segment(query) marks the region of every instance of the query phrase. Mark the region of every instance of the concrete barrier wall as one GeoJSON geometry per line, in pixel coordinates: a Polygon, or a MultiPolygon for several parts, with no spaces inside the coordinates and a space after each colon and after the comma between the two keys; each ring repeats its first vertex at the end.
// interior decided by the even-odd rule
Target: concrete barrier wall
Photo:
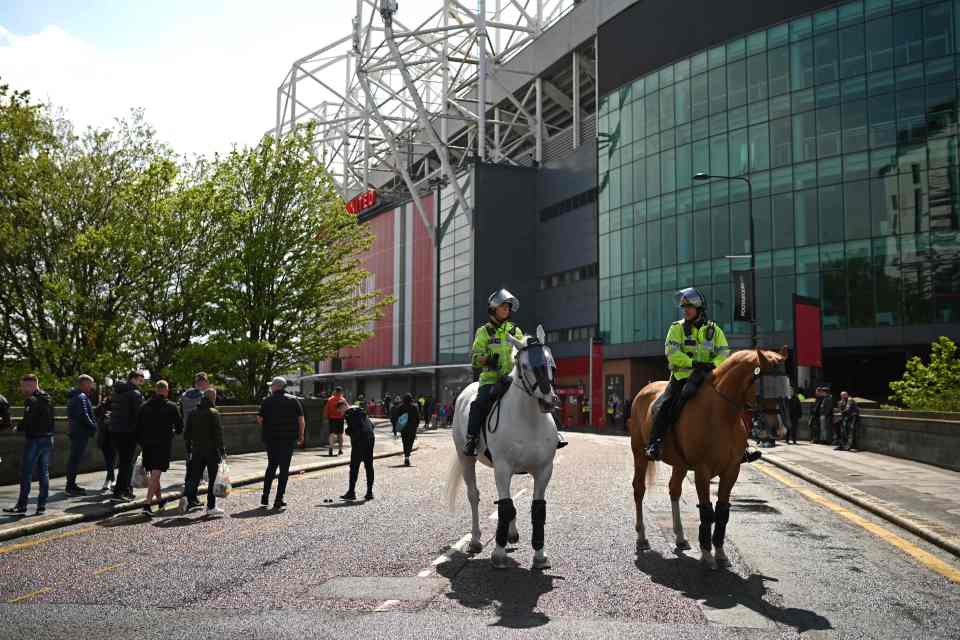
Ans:
{"type": "MultiPolygon", "coordinates": [[[[855,448],[862,450],[898,457],[960,471],[960,414],[936,412],[889,411],[872,408],[862,409],[855,440],[855,448]]],[[[798,434],[801,439],[809,439],[809,413],[813,403],[805,403],[803,416],[798,434]]]]}
{"type": "MultiPolygon", "coordinates": [[[[264,450],[260,428],[255,421],[258,406],[220,406],[226,453],[246,453],[264,450]]],[[[0,433],[0,484],[12,484],[20,481],[20,464],[24,438],[22,434],[8,431],[0,433]]],[[[323,416],[323,405],[321,401],[303,400],[306,423],[306,447],[316,447],[326,444],[329,431],[323,416]]],[[[56,434],[54,438],[54,449],[51,459],[51,477],[65,476],[70,444],[67,422],[63,408],[57,407],[56,434]]],[[[80,466],[81,473],[104,469],[104,461],[100,450],[96,444],[95,438],[91,438],[80,466]]],[[[182,436],[175,436],[173,443],[173,459],[184,459],[186,455],[182,436]]],[[[15,426],[19,421],[22,409],[12,410],[15,426]]]]}

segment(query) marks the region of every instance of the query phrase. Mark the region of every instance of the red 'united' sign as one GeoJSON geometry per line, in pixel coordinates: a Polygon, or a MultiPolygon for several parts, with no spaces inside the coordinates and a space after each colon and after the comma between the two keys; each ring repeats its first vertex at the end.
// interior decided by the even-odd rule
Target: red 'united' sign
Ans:
{"type": "Polygon", "coordinates": [[[375,190],[371,189],[359,194],[350,200],[346,205],[347,211],[352,214],[358,214],[363,211],[374,206],[377,202],[377,194],[375,190]]]}

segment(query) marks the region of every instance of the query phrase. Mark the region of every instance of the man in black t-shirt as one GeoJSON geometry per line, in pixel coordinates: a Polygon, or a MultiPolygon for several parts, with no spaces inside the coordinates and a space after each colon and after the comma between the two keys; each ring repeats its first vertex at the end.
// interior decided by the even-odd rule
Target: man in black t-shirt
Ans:
{"type": "Polygon", "coordinates": [[[282,509],[287,506],[283,499],[288,479],[290,465],[295,445],[303,446],[305,434],[305,421],[302,405],[297,398],[283,391],[287,383],[283,377],[275,377],[271,384],[271,394],[263,400],[256,421],[262,426],[262,438],[267,452],[268,460],[261,501],[261,507],[268,507],[272,483],[279,469],[277,492],[274,503],[274,509],[282,509]]]}

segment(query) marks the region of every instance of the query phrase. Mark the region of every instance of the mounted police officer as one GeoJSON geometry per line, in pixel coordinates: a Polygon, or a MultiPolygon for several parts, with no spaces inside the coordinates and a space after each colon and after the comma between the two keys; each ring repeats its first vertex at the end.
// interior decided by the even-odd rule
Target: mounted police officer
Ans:
{"type": "MultiPolygon", "coordinates": [[[[481,369],[478,392],[475,400],[471,403],[468,420],[468,433],[463,455],[476,457],[483,423],[496,399],[503,394],[512,382],[510,375],[514,367],[513,356],[513,347],[507,335],[511,335],[518,340],[524,340],[524,332],[510,320],[511,315],[519,310],[519,300],[506,289],[499,289],[488,297],[488,322],[477,329],[471,351],[473,368],[481,369]]],[[[558,435],[558,449],[568,444],[558,435]]]]}
{"type": "Polygon", "coordinates": [[[714,368],[719,365],[731,354],[726,338],[720,326],[707,318],[705,299],[697,289],[690,287],[676,293],[677,304],[683,311],[684,318],[670,324],[665,343],[665,352],[671,372],[670,383],[663,393],[660,409],[656,413],[650,439],[650,443],[646,450],[647,456],[654,461],[660,458],[663,439],[687,401],[695,395],[703,382],[714,368]]]}

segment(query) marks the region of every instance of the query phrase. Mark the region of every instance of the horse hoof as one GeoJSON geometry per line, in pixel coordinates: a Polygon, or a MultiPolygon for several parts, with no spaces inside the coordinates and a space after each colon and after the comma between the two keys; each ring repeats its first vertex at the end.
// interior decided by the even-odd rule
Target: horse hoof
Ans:
{"type": "Polygon", "coordinates": [[[679,540],[676,544],[675,551],[686,551],[691,549],[690,543],[686,540],[679,540]]]}
{"type": "Polygon", "coordinates": [[[638,552],[646,552],[651,550],[651,546],[647,539],[639,539],[636,546],[638,552]]]}
{"type": "Polygon", "coordinates": [[[502,570],[508,568],[509,564],[509,559],[506,555],[500,556],[494,554],[491,558],[491,564],[494,569],[502,570]]]}
{"type": "Polygon", "coordinates": [[[532,564],[533,569],[541,570],[545,569],[549,569],[551,567],[549,559],[547,557],[539,558],[535,558],[532,564]]]}
{"type": "Polygon", "coordinates": [[[726,568],[731,566],[732,564],[729,558],[722,551],[715,554],[715,561],[718,567],[722,568],[726,568]]]}
{"type": "Polygon", "coordinates": [[[716,560],[711,556],[702,556],[701,562],[706,569],[712,571],[718,570],[718,566],[716,560]]]}
{"type": "Polygon", "coordinates": [[[468,546],[467,551],[471,554],[476,554],[482,552],[483,548],[483,544],[478,541],[471,541],[468,546]]]}
{"type": "Polygon", "coordinates": [[[508,542],[511,544],[515,544],[519,543],[520,538],[519,533],[517,533],[508,536],[508,542]]]}

